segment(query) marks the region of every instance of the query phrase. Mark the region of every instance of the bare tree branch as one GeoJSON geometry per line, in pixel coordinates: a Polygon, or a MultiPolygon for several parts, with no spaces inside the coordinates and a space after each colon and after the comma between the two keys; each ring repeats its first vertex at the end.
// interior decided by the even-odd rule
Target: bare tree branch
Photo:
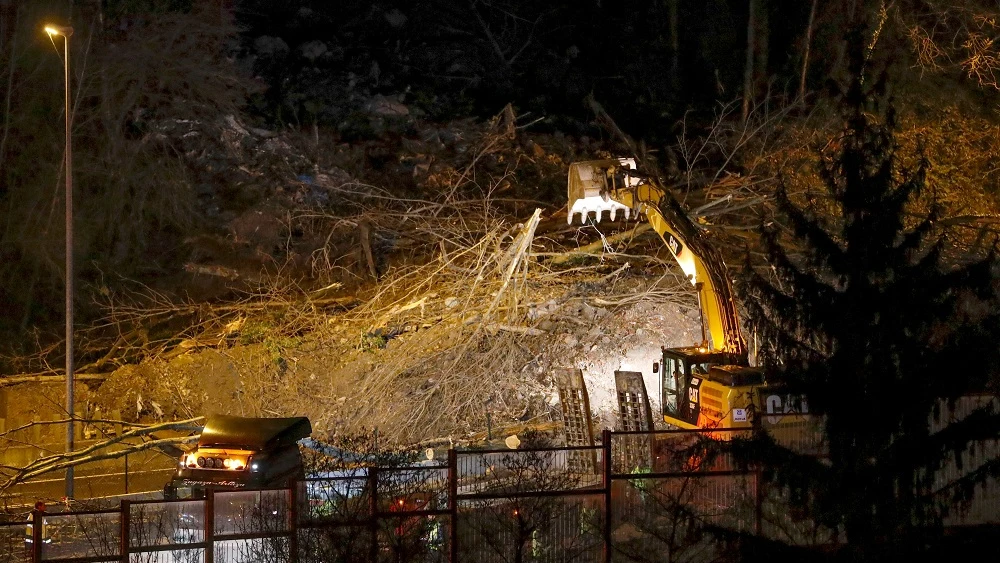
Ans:
{"type": "Polygon", "coordinates": [[[205,417],[196,417],[190,419],[134,428],[117,436],[77,451],[41,457],[18,469],[0,485],[0,493],[5,492],[13,486],[44,474],[85,463],[121,457],[130,453],[171,445],[177,445],[195,442],[198,436],[188,436],[165,438],[154,438],[153,433],[167,431],[196,431],[201,428],[197,423],[205,417]],[[111,450],[107,448],[119,444],[123,445],[123,449],[111,450]],[[130,443],[126,441],[138,438],[146,441],[139,443],[130,443]],[[151,436],[152,440],[144,440],[151,436]]]}

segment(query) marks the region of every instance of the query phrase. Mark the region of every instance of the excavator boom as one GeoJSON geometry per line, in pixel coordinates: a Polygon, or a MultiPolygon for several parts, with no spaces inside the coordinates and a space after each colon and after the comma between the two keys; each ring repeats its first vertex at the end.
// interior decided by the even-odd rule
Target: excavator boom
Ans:
{"type": "MultiPolygon", "coordinates": [[[[652,367],[660,376],[659,400],[664,420],[669,426],[681,428],[748,428],[756,424],[764,425],[776,440],[794,439],[799,426],[809,424],[807,402],[766,380],[762,371],[749,366],[747,348],[741,332],[731,281],[722,258],[676,200],[659,181],[636,170],[635,159],[619,158],[574,163],[570,165],[568,183],[569,207],[568,220],[571,224],[578,215],[583,222],[600,222],[606,212],[613,221],[620,215],[626,219],[645,217],[663,241],[698,292],[703,319],[703,343],[698,346],[662,348],[662,361],[652,367]]],[[[718,438],[725,439],[732,434],[719,434],[718,438]]]]}
{"type": "Polygon", "coordinates": [[[679,204],[657,180],[637,172],[634,159],[621,158],[571,163],[569,169],[568,188],[569,208],[567,221],[571,224],[578,215],[583,223],[589,220],[599,222],[606,211],[613,221],[621,214],[625,219],[644,216],[666,245],[686,276],[697,290],[703,318],[703,329],[707,328],[710,341],[701,343],[707,351],[722,352],[738,358],[741,365],[747,365],[747,349],[740,327],[730,279],[723,261],[715,249],[704,240],[704,236],[690,220],[679,204]]]}

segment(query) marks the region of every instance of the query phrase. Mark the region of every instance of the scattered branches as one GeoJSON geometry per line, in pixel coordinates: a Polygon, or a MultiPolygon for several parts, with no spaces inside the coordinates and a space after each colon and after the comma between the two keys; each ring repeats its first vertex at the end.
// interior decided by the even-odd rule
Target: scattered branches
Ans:
{"type": "Polygon", "coordinates": [[[1000,54],[995,43],[1000,33],[999,21],[1000,15],[994,3],[978,2],[946,2],[902,3],[896,6],[896,18],[910,44],[917,66],[921,71],[940,72],[952,69],[960,69],[970,78],[983,87],[994,89],[1000,88],[997,75],[1000,70],[1000,54]]]}
{"type": "MultiPolygon", "coordinates": [[[[694,311],[693,292],[673,271],[673,260],[645,225],[610,224],[608,235],[589,245],[592,227],[568,229],[557,214],[536,205],[531,218],[510,213],[532,202],[496,199],[528,167],[551,166],[563,174],[565,163],[541,150],[523,151],[516,117],[509,106],[480,130],[459,159],[431,168],[422,194],[404,199],[385,189],[352,181],[323,183],[323,188],[339,201],[336,207],[288,213],[281,227],[320,242],[308,256],[288,255],[288,266],[274,265],[258,284],[245,285],[237,300],[211,304],[179,300],[140,284],[134,294],[106,293],[107,320],[88,334],[91,340],[111,343],[87,369],[105,371],[120,365],[101,392],[120,391],[101,408],[126,412],[135,404],[155,404],[168,419],[201,413],[208,404],[247,416],[309,415],[320,437],[375,427],[386,440],[409,444],[433,436],[469,437],[484,427],[487,400],[495,424],[549,422],[550,366],[571,360],[552,348],[561,332],[587,330],[586,349],[606,339],[609,349],[619,344],[603,336],[597,317],[645,302],[672,303],[694,311]],[[307,276],[293,274],[295,260],[309,264],[307,276]]],[[[708,216],[721,224],[765,199],[752,177],[689,171],[685,192],[706,228],[708,216]]],[[[686,167],[728,166],[778,119],[763,106],[735,130],[720,121],[711,138],[696,148],[691,140],[686,167]]]]}
{"type": "MultiPolygon", "coordinates": [[[[131,425],[133,428],[121,434],[80,450],[41,457],[20,468],[0,467],[0,475],[7,477],[0,485],[0,495],[14,486],[42,475],[86,463],[121,457],[133,452],[197,442],[198,436],[180,436],[164,438],[155,437],[155,433],[184,431],[191,432],[201,429],[199,423],[204,417],[197,417],[186,420],[143,426],[131,425]]],[[[64,423],[69,422],[64,420],[51,423],[64,423]]],[[[10,432],[22,430],[28,426],[16,429],[10,432]]],[[[82,422],[101,422],[88,420],[82,422]]],[[[1,436],[8,436],[9,431],[1,436]]]]}

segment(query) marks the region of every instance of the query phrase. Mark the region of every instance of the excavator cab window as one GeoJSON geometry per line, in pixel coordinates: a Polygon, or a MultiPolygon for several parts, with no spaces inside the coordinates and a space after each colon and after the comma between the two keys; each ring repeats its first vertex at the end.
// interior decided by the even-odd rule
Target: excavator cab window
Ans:
{"type": "Polygon", "coordinates": [[[686,392],[686,387],[687,375],[684,363],[680,358],[664,357],[662,367],[662,402],[663,414],[668,416],[675,417],[679,416],[679,407],[683,407],[684,403],[681,399],[686,392]]]}
{"type": "Polygon", "coordinates": [[[699,400],[700,386],[708,372],[711,363],[705,362],[693,363],[694,358],[676,357],[666,352],[663,357],[662,365],[661,386],[662,392],[661,403],[664,416],[680,420],[690,424],[696,424],[699,411],[699,400]]]}

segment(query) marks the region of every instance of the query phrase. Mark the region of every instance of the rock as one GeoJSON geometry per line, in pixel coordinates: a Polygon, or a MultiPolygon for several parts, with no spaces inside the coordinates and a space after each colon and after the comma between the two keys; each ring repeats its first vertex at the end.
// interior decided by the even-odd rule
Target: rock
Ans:
{"type": "Polygon", "coordinates": [[[585,302],[580,302],[573,312],[580,320],[589,321],[596,320],[600,315],[597,308],[591,306],[585,302]]]}
{"type": "Polygon", "coordinates": [[[377,95],[370,99],[365,107],[366,111],[373,114],[383,116],[407,116],[410,112],[408,107],[397,100],[387,96],[377,95]]]}
{"type": "Polygon", "coordinates": [[[407,16],[397,8],[395,8],[383,14],[385,21],[392,27],[397,29],[405,26],[408,20],[407,16]]]}
{"type": "Polygon", "coordinates": [[[459,299],[455,297],[449,297],[444,300],[444,305],[448,308],[453,308],[457,307],[460,303],[459,299]]]}
{"type": "Polygon", "coordinates": [[[565,344],[570,347],[575,347],[579,343],[579,339],[575,335],[571,334],[567,334],[563,339],[565,344]]]}
{"type": "Polygon", "coordinates": [[[278,37],[266,36],[260,36],[254,40],[254,49],[261,57],[268,57],[283,58],[291,51],[285,41],[278,37]]]}
{"type": "Polygon", "coordinates": [[[546,152],[543,147],[542,147],[536,143],[530,142],[530,147],[535,158],[541,158],[545,156],[546,152]]]}
{"type": "Polygon", "coordinates": [[[310,61],[314,61],[329,51],[326,44],[318,40],[313,40],[300,45],[298,49],[302,57],[310,61]]]}
{"type": "Polygon", "coordinates": [[[259,128],[250,128],[250,132],[254,135],[258,137],[268,139],[276,136],[277,134],[276,132],[265,129],[259,128]]]}
{"type": "Polygon", "coordinates": [[[238,122],[235,116],[231,115],[225,115],[224,120],[229,129],[237,133],[242,136],[248,136],[249,132],[238,122]]]}
{"type": "Polygon", "coordinates": [[[555,311],[559,309],[559,304],[554,300],[549,300],[547,302],[530,306],[528,312],[528,318],[534,320],[551,314],[555,311]]]}
{"type": "Polygon", "coordinates": [[[252,248],[259,247],[265,252],[270,251],[274,246],[279,245],[283,237],[283,233],[286,226],[282,221],[279,214],[272,209],[250,209],[231,221],[227,226],[233,240],[237,245],[242,244],[248,245],[252,248]]]}

